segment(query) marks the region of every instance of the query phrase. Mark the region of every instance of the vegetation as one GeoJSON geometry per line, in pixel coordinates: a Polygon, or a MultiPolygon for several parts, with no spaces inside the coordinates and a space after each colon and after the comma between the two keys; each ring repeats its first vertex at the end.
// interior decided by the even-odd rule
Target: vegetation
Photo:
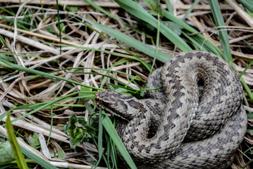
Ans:
{"type": "Polygon", "coordinates": [[[38,166],[48,169],[63,168],[73,168],[86,169],[95,167],[112,169],[121,168],[119,161],[124,160],[125,165],[132,169],[137,168],[123,145],[114,127],[117,121],[98,105],[95,100],[96,92],[107,89],[142,97],[146,90],[145,85],[149,73],[179,53],[195,50],[207,51],[223,58],[240,73],[241,80],[245,93],[244,106],[248,114],[248,128],[245,139],[237,153],[232,168],[237,169],[248,168],[252,162],[253,146],[253,110],[252,106],[253,100],[253,53],[253,5],[252,0],[227,0],[223,1],[213,0],[176,0],[145,0],[141,1],[133,0],[100,0],[44,1],[36,0],[21,3],[17,0],[11,3],[6,0],[0,0],[0,7],[0,157],[0,168],[30,168],[38,166]]]}

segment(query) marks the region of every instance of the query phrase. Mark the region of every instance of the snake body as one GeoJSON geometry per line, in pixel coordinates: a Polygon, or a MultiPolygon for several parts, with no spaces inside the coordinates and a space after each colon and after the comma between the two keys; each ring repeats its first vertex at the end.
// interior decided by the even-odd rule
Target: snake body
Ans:
{"type": "Polygon", "coordinates": [[[162,67],[154,71],[149,77],[147,87],[159,90],[151,90],[144,99],[140,99],[130,96],[108,91],[98,93],[96,98],[106,105],[118,115],[128,120],[119,124],[118,130],[127,149],[137,162],[138,168],[177,169],[225,169],[231,164],[235,151],[242,141],[246,131],[247,119],[245,111],[242,106],[243,92],[239,79],[235,72],[221,59],[209,53],[203,52],[191,52],[174,57],[162,67]]]}

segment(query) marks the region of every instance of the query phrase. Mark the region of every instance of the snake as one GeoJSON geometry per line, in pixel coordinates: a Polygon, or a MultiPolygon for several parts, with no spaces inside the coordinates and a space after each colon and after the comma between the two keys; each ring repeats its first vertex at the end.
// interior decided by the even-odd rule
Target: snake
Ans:
{"type": "Polygon", "coordinates": [[[120,136],[127,150],[131,155],[140,169],[217,169],[227,169],[232,163],[237,150],[243,140],[247,126],[247,117],[246,112],[243,107],[243,91],[238,74],[231,65],[226,62],[221,58],[211,53],[200,51],[193,51],[187,53],[179,54],[151,73],[148,78],[146,88],[149,89],[142,98],[107,90],[98,92],[96,95],[97,100],[104,106],[120,117],[117,129],[120,136]]]}

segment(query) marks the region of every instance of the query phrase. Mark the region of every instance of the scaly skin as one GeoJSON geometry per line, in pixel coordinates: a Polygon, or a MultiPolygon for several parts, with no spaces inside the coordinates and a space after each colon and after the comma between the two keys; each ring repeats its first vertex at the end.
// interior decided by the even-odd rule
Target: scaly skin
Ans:
{"type": "Polygon", "coordinates": [[[238,78],[233,70],[222,60],[208,53],[202,52],[191,52],[184,55],[177,56],[150,75],[147,86],[151,88],[160,88],[155,92],[153,91],[148,93],[149,98],[139,99],[112,92],[101,92],[97,94],[97,99],[106,105],[115,112],[129,121],[121,126],[120,134],[127,149],[140,164],[139,168],[178,169],[225,169],[230,165],[235,151],[241,142],[246,131],[247,120],[245,112],[242,105],[243,91],[238,78]]]}

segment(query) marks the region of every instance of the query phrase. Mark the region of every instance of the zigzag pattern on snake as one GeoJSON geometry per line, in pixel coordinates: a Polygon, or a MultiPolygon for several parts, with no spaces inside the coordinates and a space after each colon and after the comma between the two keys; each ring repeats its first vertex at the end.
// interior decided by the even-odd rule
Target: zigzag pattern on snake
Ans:
{"type": "Polygon", "coordinates": [[[177,169],[225,169],[231,164],[235,151],[242,141],[246,131],[247,119],[246,114],[242,106],[243,92],[239,79],[234,71],[221,59],[209,53],[203,52],[191,52],[182,55],[176,56],[162,67],[154,71],[149,77],[147,85],[148,88],[158,90],[150,90],[144,99],[140,99],[130,96],[108,91],[97,93],[97,99],[109,108],[116,114],[128,120],[127,121],[119,123],[118,130],[127,149],[137,162],[138,168],[177,169]]]}

